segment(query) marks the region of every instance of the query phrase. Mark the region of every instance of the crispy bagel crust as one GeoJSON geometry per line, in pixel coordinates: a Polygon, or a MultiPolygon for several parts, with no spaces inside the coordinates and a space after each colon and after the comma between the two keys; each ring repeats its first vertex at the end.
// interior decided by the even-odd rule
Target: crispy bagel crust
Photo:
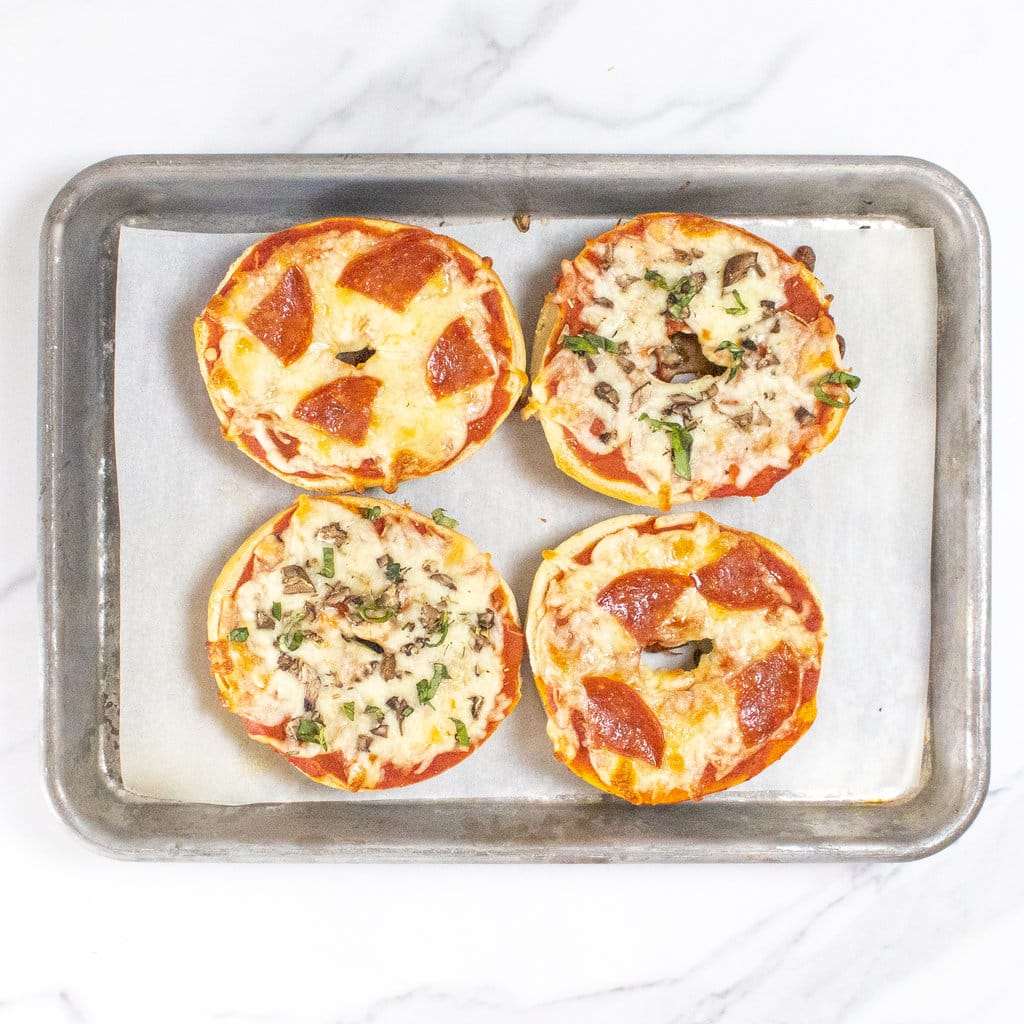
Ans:
{"type": "Polygon", "coordinates": [[[252,713],[247,701],[250,692],[244,664],[240,670],[236,657],[229,652],[226,637],[241,622],[233,600],[262,544],[275,533],[283,531],[295,513],[313,503],[332,504],[354,511],[380,506],[383,517],[394,516],[434,534],[449,538],[458,549],[477,556],[481,554],[468,538],[403,505],[384,499],[342,495],[320,495],[310,498],[302,494],[297,502],[256,529],[229,559],[215,581],[208,604],[206,649],[222,706],[241,718],[251,740],[270,746],[313,781],[336,789],[349,790],[395,788],[426,780],[463,761],[486,741],[516,706],[520,698],[520,666],[523,650],[523,636],[519,625],[514,595],[500,574],[490,566],[491,593],[502,628],[502,709],[490,715],[483,733],[473,738],[468,747],[440,750],[427,765],[413,769],[392,764],[384,765],[376,785],[351,774],[342,757],[333,751],[309,756],[295,755],[284,732],[288,717],[277,725],[265,726],[247,716],[252,713]]]}
{"type": "MultiPolygon", "coordinates": [[[[553,551],[547,551],[531,586],[526,623],[526,636],[535,683],[548,718],[548,732],[554,747],[554,756],[585,782],[603,791],[639,805],[669,804],[699,799],[749,780],[781,757],[804,735],[816,717],[816,694],[825,634],[817,591],[790,554],[775,542],[754,533],[721,526],[702,513],[676,513],[662,516],[626,515],[594,524],[564,541],[553,551]],[[722,764],[704,764],[695,782],[673,785],[661,766],[641,780],[636,769],[646,767],[635,759],[622,754],[616,767],[602,777],[593,764],[582,725],[573,724],[575,752],[566,753],[564,740],[565,730],[557,724],[560,702],[555,681],[547,676],[550,632],[547,618],[549,588],[570,572],[580,555],[589,566],[589,555],[600,542],[630,528],[645,533],[662,534],[699,528],[709,524],[735,543],[729,551],[745,541],[772,555],[798,579],[806,594],[809,623],[817,628],[805,630],[805,648],[800,657],[801,678],[799,699],[786,717],[762,742],[744,744],[741,754],[722,764]]],[[[571,684],[579,683],[582,672],[573,664],[563,671],[571,684]]],[[[642,668],[634,678],[622,681],[643,695],[642,668]]],[[[718,686],[724,681],[720,675],[691,685],[718,686]]],[[[665,734],[672,735],[673,722],[661,719],[665,734]]],[[[723,615],[722,609],[715,605],[708,619],[723,615]]],[[[578,642],[584,648],[592,646],[589,634],[578,642]]],[[[630,572],[632,564],[617,566],[620,575],[630,572]]],[[[736,678],[746,665],[731,670],[728,678],[736,678]]],[[[679,672],[681,682],[686,681],[687,672],[679,672]]]]}
{"type": "MultiPolygon", "coordinates": [[[[793,450],[788,467],[768,467],[745,485],[736,488],[721,480],[712,487],[699,489],[695,482],[674,476],[670,486],[663,483],[657,490],[646,486],[632,474],[632,480],[614,474],[628,468],[628,464],[604,473],[593,461],[582,459],[579,446],[571,443],[569,430],[546,414],[549,395],[544,381],[546,365],[557,351],[568,321],[560,290],[566,271],[602,247],[659,221],[673,221],[692,239],[708,238],[724,230],[762,251],[767,249],[796,274],[820,304],[819,322],[824,328],[827,365],[833,369],[841,368],[833,318],[827,313],[831,300],[823,285],[807,267],[771,243],[739,227],[696,214],[663,212],[643,214],[587,242],[582,252],[570,263],[566,261],[554,291],[546,293],[535,331],[531,357],[532,398],[523,416],[538,415],[557,468],[588,488],[629,503],[656,508],[664,512],[679,503],[711,497],[738,496],[759,497],[813,455],[828,446],[837,436],[848,408],[821,404],[816,412],[816,432],[793,450]]],[[[844,388],[840,396],[846,402],[851,398],[844,388]]]]}
{"type": "MultiPolygon", "coordinates": [[[[402,480],[422,477],[456,465],[471,456],[492,436],[516,404],[527,382],[525,345],[516,310],[500,278],[487,260],[455,239],[400,223],[369,218],[337,217],[300,225],[277,232],[253,244],[233,262],[203,312],[195,319],[193,327],[198,364],[224,437],[232,441],[242,452],[279,478],[305,490],[332,492],[350,490],[358,492],[377,485],[392,493],[402,480]],[[385,240],[399,232],[412,230],[428,236],[462,267],[469,268],[496,295],[500,325],[508,340],[496,354],[499,364],[490,407],[474,421],[483,426],[453,456],[443,458],[427,457],[415,449],[415,438],[389,452],[390,460],[382,466],[368,464],[369,460],[341,467],[325,456],[320,470],[292,472],[275,464],[258,440],[247,436],[232,423],[236,411],[215,378],[220,365],[219,348],[225,329],[220,317],[229,311],[230,294],[245,283],[247,274],[260,272],[284,251],[293,252],[297,246],[312,244],[327,233],[361,231],[385,240]],[[206,354],[217,351],[218,357],[210,360],[206,354]]],[[[323,431],[311,432],[310,426],[282,416],[273,426],[285,434],[301,436],[308,450],[315,442],[343,460],[346,452],[323,431]]]]}

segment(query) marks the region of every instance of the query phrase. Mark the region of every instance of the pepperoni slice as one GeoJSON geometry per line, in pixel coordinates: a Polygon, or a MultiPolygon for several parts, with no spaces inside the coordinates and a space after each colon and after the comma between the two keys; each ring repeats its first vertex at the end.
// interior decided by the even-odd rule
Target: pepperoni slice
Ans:
{"type": "Polygon", "coordinates": [[[805,322],[810,323],[817,319],[821,311],[821,304],[812,290],[800,276],[794,276],[785,281],[784,290],[787,304],[783,307],[805,322]]]}
{"type": "Polygon", "coordinates": [[[435,399],[440,399],[475,386],[488,379],[495,373],[489,360],[474,338],[469,323],[460,317],[448,325],[431,350],[426,363],[426,376],[428,385],[435,399]]]}
{"type": "Polygon", "coordinates": [[[284,366],[289,366],[304,354],[312,341],[313,313],[313,295],[305,274],[298,267],[290,266],[278,283],[256,306],[245,321],[247,328],[274,353],[284,366]]]}
{"type": "Polygon", "coordinates": [[[429,242],[430,233],[422,229],[409,229],[396,232],[353,259],[347,264],[338,280],[339,285],[361,293],[399,312],[404,311],[413,298],[446,262],[445,254],[429,242]]]}
{"type": "Polygon", "coordinates": [[[642,646],[654,643],[665,619],[679,597],[693,582],[690,577],[668,569],[639,569],[624,574],[611,581],[598,593],[597,602],[604,610],[617,618],[642,646]]]}
{"type": "Polygon", "coordinates": [[[801,697],[801,670],[795,655],[788,645],[781,643],[764,658],[745,667],[731,681],[736,693],[740,731],[746,744],[761,744],[778,729],[793,713],[801,697]]]}
{"type": "Polygon", "coordinates": [[[284,742],[286,738],[286,728],[288,724],[288,719],[285,719],[276,725],[272,726],[267,726],[250,719],[243,718],[243,725],[250,736],[263,736],[284,742]]]}
{"type": "Polygon", "coordinates": [[[587,710],[589,740],[591,746],[610,750],[660,766],[664,751],[665,739],[662,726],[649,707],[633,689],[621,681],[605,677],[587,677],[582,681],[588,697],[587,710]]]}
{"type": "Polygon", "coordinates": [[[718,560],[698,570],[693,577],[702,596],[725,608],[747,610],[788,606],[798,611],[803,610],[804,625],[811,631],[819,630],[823,622],[820,607],[800,576],[768,550],[748,538],[742,538],[738,544],[718,560]],[[786,602],[779,588],[789,595],[790,600],[786,602]]]}
{"type": "Polygon", "coordinates": [[[364,442],[368,431],[374,400],[382,382],[373,376],[353,375],[339,378],[307,394],[294,409],[295,417],[351,444],[358,445],[364,442]]]}

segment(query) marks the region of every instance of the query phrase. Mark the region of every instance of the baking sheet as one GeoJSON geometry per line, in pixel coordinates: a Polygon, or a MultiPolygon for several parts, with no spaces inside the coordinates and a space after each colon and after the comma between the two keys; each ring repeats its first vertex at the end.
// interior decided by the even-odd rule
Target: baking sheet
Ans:
{"type": "MultiPolygon", "coordinates": [[[[256,526],[293,501],[297,490],[275,479],[223,440],[196,366],[191,325],[233,258],[258,235],[205,234],[122,228],[119,247],[115,363],[115,422],[121,537],[120,754],[123,785],[140,796],[220,804],[297,800],[498,799],[553,801],[603,799],[552,759],[542,712],[525,664],[523,702],[489,742],[463,764],[427,782],[394,793],[344,794],[311,784],[273,752],[249,741],[235,719],[220,708],[205,658],[205,611],[210,586],[228,556],[256,526]]],[[[747,220],[738,222],[788,250],[809,243],[818,255],[816,273],[837,296],[832,307],[853,368],[865,382],[836,442],[761,499],[722,499],[701,506],[722,522],[768,535],[793,553],[819,586],[829,632],[819,693],[819,720],[784,759],[744,786],[708,800],[889,800],[913,792],[920,780],[927,712],[930,623],[930,559],[935,427],[936,294],[933,232],[885,221],[747,220]]],[[[591,492],[556,471],[539,427],[512,416],[476,457],[444,474],[403,485],[395,496],[424,511],[442,504],[509,579],[523,612],[539,552],[598,519],[637,510],[591,492]]],[[[572,218],[535,222],[523,235],[508,220],[423,222],[491,256],[518,307],[527,337],[559,261],[611,222],[572,218]]]]}

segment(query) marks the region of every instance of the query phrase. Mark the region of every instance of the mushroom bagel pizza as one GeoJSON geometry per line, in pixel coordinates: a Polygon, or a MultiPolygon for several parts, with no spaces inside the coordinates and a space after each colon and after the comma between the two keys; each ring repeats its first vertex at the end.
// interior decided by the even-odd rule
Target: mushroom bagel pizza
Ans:
{"type": "Polygon", "coordinates": [[[790,749],[812,724],[825,633],[819,601],[810,582],[790,555],[764,537],[722,526],[700,512],[657,517],[623,516],[594,525],[546,553],[531,590],[526,633],[535,680],[548,716],[547,730],[557,758],[592,785],[638,804],[661,804],[699,798],[751,778],[790,749]],[[669,664],[649,664],[645,652],[669,653],[669,664]]]}
{"type": "Polygon", "coordinates": [[[350,790],[398,787],[426,779],[458,763],[480,746],[516,705],[520,694],[519,668],[524,646],[513,595],[486,555],[453,528],[456,524],[439,508],[429,517],[383,499],[301,496],[297,503],[258,529],[229,560],[213,587],[208,610],[208,657],[223,705],[241,718],[250,737],[275,749],[306,775],[325,785],[350,790]]]}
{"type": "Polygon", "coordinates": [[[802,246],[794,259],[770,243],[736,227],[694,214],[657,213],[640,216],[590,241],[576,259],[564,262],[554,292],[546,297],[537,328],[533,358],[532,400],[523,414],[539,416],[558,467],[590,488],[633,503],[667,509],[679,502],[734,495],[759,496],[836,437],[859,378],[843,369],[844,344],[828,311],[830,298],[813,274],[814,252],[802,246]]]}
{"type": "Polygon", "coordinates": [[[325,220],[284,230],[253,245],[235,262],[194,326],[200,368],[224,435],[270,472],[300,487],[317,490],[360,490],[375,485],[392,492],[402,480],[424,476],[464,460],[488,439],[516,402],[526,382],[524,342],[512,302],[489,262],[451,238],[403,224],[351,217],[325,220]]]}

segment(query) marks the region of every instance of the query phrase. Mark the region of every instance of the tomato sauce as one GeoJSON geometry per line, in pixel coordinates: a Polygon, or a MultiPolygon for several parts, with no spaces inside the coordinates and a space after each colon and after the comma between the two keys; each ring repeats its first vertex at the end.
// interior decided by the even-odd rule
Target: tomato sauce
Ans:
{"type": "Polygon", "coordinates": [[[630,483],[642,488],[644,486],[642,480],[627,467],[620,447],[606,454],[593,453],[578,442],[574,435],[567,429],[563,427],[563,431],[568,448],[580,461],[594,469],[598,475],[608,479],[630,483]]]}
{"type": "Polygon", "coordinates": [[[784,291],[786,302],[784,308],[805,322],[810,323],[817,319],[822,311],[822,307],[817,297],[801,276],[795,275],[785,282],[784,291]]]}
{"type": "Polygon", "coordinates": [[[267,726],[249,719],[243,717],[242,720],[245,728],[249,735],[256,736],[263,736],[283,742],[286,738],[286,728],[288,724],[288,718],[273,726],[267,726]]]}
{"type": "Polygon", "coordinates": [[[739,468],[734,466],[730,475],[731,481],[716,488],[711,492],[710,497],[719,497],[738,496],[757,497],[766,494],[780,480],[790,473],[792,467],[766,467],[760,471],[742,488],[737,488],[734,481],[739,468]]]}

